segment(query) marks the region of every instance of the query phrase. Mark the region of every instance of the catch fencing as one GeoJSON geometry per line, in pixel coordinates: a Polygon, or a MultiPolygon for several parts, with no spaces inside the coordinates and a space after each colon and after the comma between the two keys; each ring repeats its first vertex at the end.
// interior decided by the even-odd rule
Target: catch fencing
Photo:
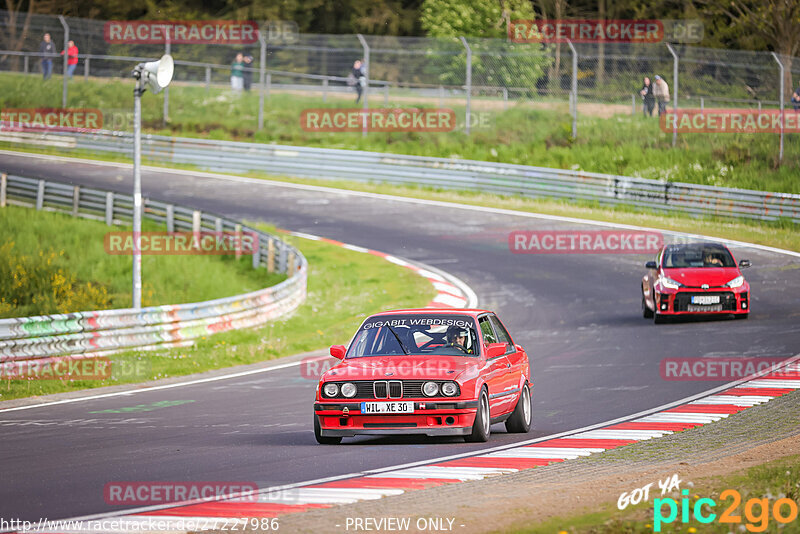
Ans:
{"type": "MultiPolygon", "coordinates": [[[[21,360],[40,359],[47,361],[57,356],[68,355],[73,358],[91,358],[126,349],[145,349],[186,345],[199,337],[230,330],[256,326],[291,313],[306,299],[307,261],[299,250],[274,236],[254,229],[232,220],[195,210],[149,199],[143,199],[143,217],[166,225],[169,231],[248,233],[255,236],[257,246],[252,256],[253,267],[287,275],[287,279],[274,286],[245,294],[196,303],[156,306],[139,309],[117,309],[31,317],[0,319],[0,365],[10,368],[21,360]]],[[[133,207],[132,196],[67,184],[12,175],[2,174],[0,178],[0,208],[10,204],[32,208],[69,213],[75,216],[104,221],[109,225],[131,221],[133,207]]]]}
{"type": "MultiPolygon", "coordinates": [[[[587,172],[488,162],[390,154],[372,152],[235,142],[148,135],[142,138],[142,157],[158,162],[193,165],[201,169],[228,173],[256,171],[274,175],[284,175],[322,179],[338,179],[440,188],[536,198],[548,198],[596,202],[602,205],[629,205],[656,211],[689,213],[694,215],[752,219],[768,221],[784,218],[800,224],[800,195],[767,192],[645,179],[587,172]]],[[[126,133],[114,132],[87,134],[43,134],[0,132],[0,141],[70,148],[84,151],[132,155],[132,136],[126,133]]]]}
{"type": "MultiPolygon", "coordinates": [[[[217,86],[230,85],[231,64],[237,52],[251,54],[254,60],[244,69],[259,94],[259,111],[253,114],[257,130],[265,127],[264,99],[276,91],[300,91],[321,96],[324,102],[331,94],[353,99],[353,89],[346,84],[355,59],[365,59],[367,84],[363,105],[375,107],[411,103],[443,106],[465,106],[462,127],[468,132],[473,125],[472,112],[481,109],[499,111],[519,102],[569,114],[572,138],[578,138],[578,116],[605,117],[623,113],[641,113],[644,104],[640,92],[643,76],[662,76],[670,87],[670,108],[790,108],[795,79],[800,75],[800,59],[772,53],[703,48],[680,43],[521,43],[499,38],[434,38],[349,35],[296,34],[272,40],[262,31],[259,42],[252,45],[192,44],[110,44],[104,40],[104,21],[42,15],[12,18],[7,11],[0,11],[0,71],[36,73],[42,56],[37,51],[43,32],[50,32],[59,50],[67,34],[79,47],[77,77],[128,77],[136,62],[158,58],[168,49],[175,59],[175,82],[164,93],[163,124],[169,121],[169,93],[185,85],[217,86]]],[[[47,90],[61,93],[63,108],[69,104],[67,79],[47,90]]],[[[775,155],[784,160],[784,133],[776,134],[775,155]]],[[[786,147],[786,157],[800,157],[796,143],[786,147]]],[[[67,68],[59,54],[53,63],[58,72],[67,68]]],[[[673,133],[673,146],[679,134],[673,133]]]]}

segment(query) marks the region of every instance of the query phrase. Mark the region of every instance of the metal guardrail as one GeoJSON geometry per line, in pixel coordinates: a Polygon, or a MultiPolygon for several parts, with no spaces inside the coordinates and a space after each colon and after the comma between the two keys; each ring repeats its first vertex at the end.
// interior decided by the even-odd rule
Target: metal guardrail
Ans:
{"type": "MultiPolygon", "coordinates": [[[[539,198],[593,201],[605,205],[629,205],[644,208],[693,214],[764,220],[786,218],[800,224],[800,195],[718,187],[576,171],[477,161],[400,155],[370,152],[209,140],[148,135],[142,138],[142,157],[157,161],[194,165],[202,169],[225,172],[259,171],[276,175],[287,175],[320,179],[339,179],[432,187],[539,198]]],[[[0,141],[78,149],[93,152],[132,154],[132,134],[118,132],[49,134],[0,132],[0,141]]]]}
{"type": "MultiPolygon", "coordinates": [[[[246,294],[197,303],[157,306],[140,309],[120,309],[7,319],[0,319],[0,365],[9,367],[19,360],[37,359],[67,354],[92,357],[129,348],[180,345],[198,337],[229,330],[254,326],[292,312],[306,299],[307,261],[297,249],[273,236],[224,218],[183,207],[144,199],[144,217],[167,225],[168,231],[252,232],[259,244],[253,255],[253,267],[265,267],[270,272],[286,273],[289,277],[277,285],[246,294]]],[[[105,221],[109,226],[132,218],[132,196],[78,186],[11,175],[1,175],[0,180],[0,207],[11,204],[69,213],[76,216],[105,221]]]]}

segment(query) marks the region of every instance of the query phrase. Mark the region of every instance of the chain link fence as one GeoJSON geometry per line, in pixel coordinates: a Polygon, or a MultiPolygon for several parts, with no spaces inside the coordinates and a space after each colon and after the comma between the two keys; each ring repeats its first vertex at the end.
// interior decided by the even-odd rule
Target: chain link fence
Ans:
{"type": "MultiPolygon", "coordinates": [[[[219,88],[230,86],[231,64],[238,51],[253,59],[245,68],[245,87],[260,92],[258,130],[264,127],[264,100],[274,92],[290,92],[355,101],[355,92],[348,77],[356,59],[364,59],[368,83],[366,95],[370,108],[400,103],[413,105],[457,106],[461,115],[459,127],[469,132],[471,111],[480,110],[499,111],[520,103],[571,114],[573,138],[580,136],[578,117],[609,117],[620,114],[641,114],[647,105],[640,93],[643,78],[661,76],[670,87],[669,109],[779,109],[792,113],[793,82],[800,78],[800,59],[770,53],[716,49],[664,43],[515,43],[505,39],[389,37],[381,36],[296,34],[271,40],[263,31],[259,42],[249,45],[191,44],[109,44],[104,37],[104,21],[40,15],[11,14],[0,10],[0,71],[41,75],[39,45],[45,32],[49,32],[60,53],[69,38],[79,47],[79,63],[74,76],[88,78],[127,78],[137,62],[159,58],[168,48],[176,62],[174,90],[185,84],[219,88]]],[[[775,134],[776,161],[800,154],[783,154],[784,132],[775,134]]],[[[53,57],[56,76],[67,69],[61,55],[53,57]]],[[[69,104],[69,83],[62,81],[62,108],[69,104]]],[[[164,101],[164,122],[169,114],[169,92],[164,101]]],[[[682,134],[674,133],[673,142],[682,134]]]]}

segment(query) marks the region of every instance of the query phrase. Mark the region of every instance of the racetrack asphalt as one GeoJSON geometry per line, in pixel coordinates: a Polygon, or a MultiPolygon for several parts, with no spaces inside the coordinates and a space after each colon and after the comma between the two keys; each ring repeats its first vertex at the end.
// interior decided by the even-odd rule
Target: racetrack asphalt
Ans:
{"type": "MultiPolygon", "coordinates": [[[[760,250],[732,247],[735,257],[751,259],[754,266],[744,272],[752,287],[752,313],[749,320],[695,320],[657,326],[641,317],[639,283],[649,254],[511,254],[507,235],[514,230],[594,230],[598,227],[482,210],[437,206],[367,195],[255,180],[233,180],[186,171],[161,171],[145,168],[142,174],[144,196],[241,219],[264,221],[285,229],[318,235],[433,265],[462,279],[478,293],[480,307],[496,310],[516,342],[524,346],[530,355],[534,382],[534,427],[528,435],[505,434],[504,426],[495,424],[489,444],[467,444],[458,439],[370,438],[347,439],[338,447],[316,445],[311,425],[315,382],[302,377],[298,367],[207,383],[0,414],[3,453],[0,465],[0,517],[37,520],[41,517],[55,519],[125,509],[104,503],[103,490],[106,483],[124,481],[249,481],[263,488],[471,451],[582,427],[652,408],[721,385],[720,381],[670,381],[661,379],[659,365],[663,358],[712,357],[790,357],[800,345],[800,258],[760,250]],[[191,401],[142,413],[92,413],[163,401],[191,401]]],[[[128,193],[132,188],[131,168],[1,153],[0,171],[128,193]]]]}

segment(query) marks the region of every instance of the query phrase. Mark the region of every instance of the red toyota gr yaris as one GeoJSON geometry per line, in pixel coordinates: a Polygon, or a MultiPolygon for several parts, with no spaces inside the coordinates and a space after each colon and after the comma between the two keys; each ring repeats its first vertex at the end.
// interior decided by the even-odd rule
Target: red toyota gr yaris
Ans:
{"type": "Polygon", "coordinates": [[[644,318],[654,318],[656,324],[669,316],[692,315],[713,315],[732,314],[738,318],[746,319],[750,311],[750,287],[739,269],[751,266],[749,260],[742,260],[737,264],[728,247],[717,243],[666,244],[658,253],[655,261],[646,262],[647,273],[642,280],[642,310],[644,318]]]}
{"type": "Polygon", "coordinates": [[[426,309],[389,311],[371,316],[360,326],[348,349],[338,344],[330,348],[331,355],[343,361],[322,374],[318,385],[314,410],[314,428],[317,441],[323,444],[339,444],[342,438],[363,435],[422,434],[433,436],[462,436],[468,441],[484,442],[489,438],[491,424],[504,421],[508,432],[528,433],[531,423],[531,379],[528,358],[523,348],[515,344],[500,320],[491,311],[467,309],[438,310],[426,309]]]}

